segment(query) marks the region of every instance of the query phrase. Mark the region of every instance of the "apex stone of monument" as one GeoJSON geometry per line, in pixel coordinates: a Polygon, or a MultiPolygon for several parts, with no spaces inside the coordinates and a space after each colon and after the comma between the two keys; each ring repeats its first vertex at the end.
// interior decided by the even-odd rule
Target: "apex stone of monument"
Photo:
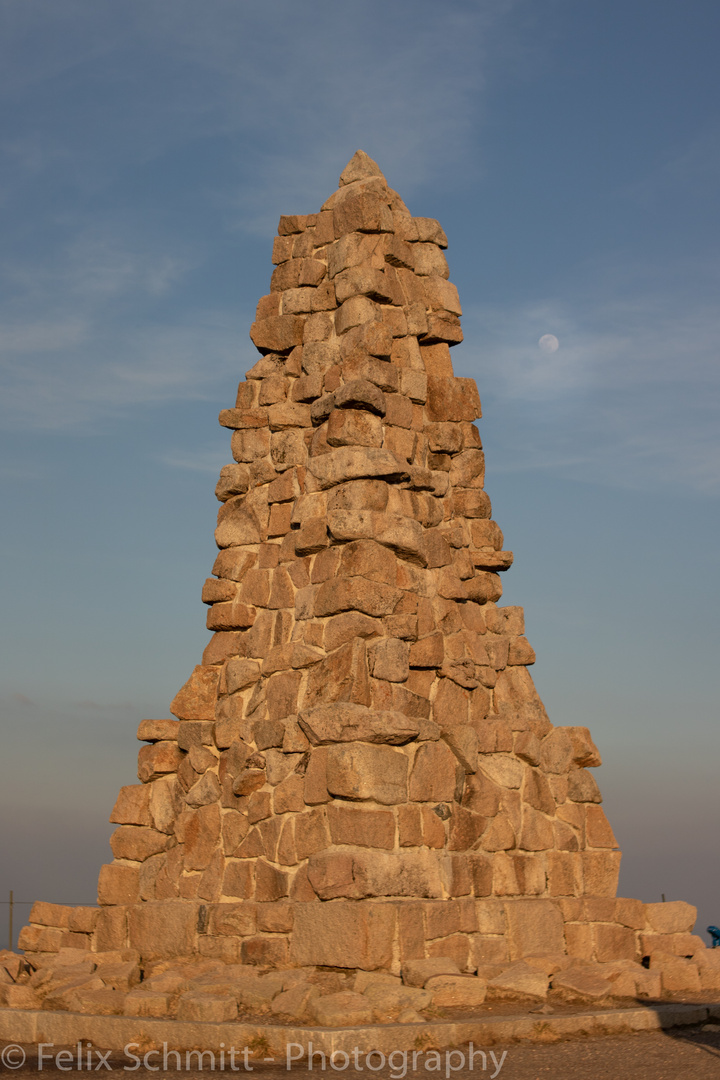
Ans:
{"type": "Polygon", "coordinates": [[[358,180],[362,180],[371,177],[379,177],[387,187],[387,183],[383,174],[376,162],[366,153],[362,150],[358,150],[350,160],[340,176],[340,186],[346,185],[358,180]]]}

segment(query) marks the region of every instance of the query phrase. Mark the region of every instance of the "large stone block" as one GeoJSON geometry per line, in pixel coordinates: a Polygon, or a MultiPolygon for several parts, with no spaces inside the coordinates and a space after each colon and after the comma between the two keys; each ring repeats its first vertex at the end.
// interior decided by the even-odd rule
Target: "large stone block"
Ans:
{"type": "Polygon", "coordinates": [[[686,933],[663,934],[649,933],[643,933],[639,934],[640,942],[640,950],[643,956],[648,956],[659,951],[681,956],[694,956],[698,951],[702,951],[705,947],[704,943],[698,935],[686,933]]]}
{"type": "Polygon", "coordinates": [[[65,929],[69,928],[71,917],[74,909],[68,906],[40,901],[36,901],[32,907],[28,919],[29,923],[45,926],[65,929]]]}
{"type": "MultiPolygon", "coordinates": [[[[544,707],[536,690],[530,673],[525,666],[513,666],[499,672],[494,690],[495,708],[500,715],[508,719],[513,730],[533,730],[540,738],[551,731],[551,725],[544,707]]],[[[549,772],[561,772],[562,768],[547,768],[549,772]]],[[[572,743],[569,747],[569,756],[572,760],[572,743]]]]}
{"type": "Polygon", "coordinates": [[[552,978],[552,988],[564,1001],[577,1004],[588,1004],[604,999],[613,993],[614,985],[610,980],[604,978],[597,972],[580,967],[571,966],[554,974],[552,978]]]}
{"type": "Polygon", "coordinates": [[[460,806],[454,806],[450,818],[450,828],[448,842],[448,850],[455,851],[467,851],[471,850],[483,834],[488,823],[486,818],[460,806]]]}
{"type": "Polygon", "coordinates": [[[371,800],[387,805],[407,802],[408,759],[403,752],[389,747],[370,745],[358,742],[332,745],[327,748],[327,786],[330,793],[337,797],[354,800],[371,800]]]}
{"type": "Polygon", "coordinates": [[[468,719],[471,690],[460,685],[453,679],[447,677],[441,679],[436,690],[433,703],[433,719],[443,730],[461,724],[466,724],[468,719]]]}
{"type": "MultiPolygon", "coordinates": [[[[348,544],[342,548],[341,574],[351,577],[360,576],[394,586],[397,581],[397,566],[396,559],[392,552],[375,541],[374,537],[362,538],[348,544]]],[[[332,516],[342,515],[346,523],[350,521],[349,515],[359,512],[345,511],[333,511],[332,516]]],[[[346,535],[343,539],[349,539],[346,535]]]]}
{"type": "Polygon", "coordinates": [[[420,338],[422,345],[446,342],[451,346],[463,342],[463,334],[458,317],[452,313],[438,310],[427,315],[427,330],[420,338]]]}
{"type": "Polygon", "coordinates": [[[329,416],[326,436],[328,445],[335,447],[346,446],[356,446],[381,447],[383,438],[382,423],[380,419],[368,412],[357,409],[336,409],[329,416]]]}
{"type": "Polygon", "coordinates": [[[443,635],[439,633],[434,633],[422,637],[410,646],[409,657],[409,666],[416,668],[440,668],[444,660],[444,646],[443,635]]]}
{"type": "Polygon", "coordinates": [[[270,720],[278,721],[297,713],[298,694],[302,680],[302,671],[288,671],[273,676],[268,680],[266,688],[268,716],[270,720]]]}
{"type": "Polygon", "coordinates": [[[457,770],[458,764],[456,757],[444,742],[428,742],[420,745],[416,753],[410,778],[409,796],[412,801],[433,802],[449,802],[453,800],[457,788],[458,776],[457,770]]]}
{"type": "Polygon", "coordinates": [[[363,706],[370,706],[370,690],[365,647],[364,641],[354,640],[339,648],[310,670],[301,707],[303,715],[324,703],[333,702],[348,702],[363,706]]]}
{"type": "MultiPolygon", "coordinates": [[[[249,464],[265,458],[270,453],[271,445],[271,434],[268,427],[252,430],[235,430],[231,438],[231,449],[233,457],[237,463],[249,464]]],[[[252,518],[248,518],[244,525],[248,535],[259,532],[258,522],[252,518]]],[[[254,542],[250,540],[243,541],[238,538],[228,542],[228,546],[232,543],[254,542]]],[[[237,535],[239,538],[241,525],[239,523],[237,535]]]]}
{"type": "MultiPolygon", "coordinates": [[[[584,769],[576,769],[569,773],[567,781],[568,798],[577,803],[600,803],[602,799],[597,783],[591,773],[584,769]]],[[[600,846],[616,846],[614,842],[608,843],[612,831],[608,834],[609,825],[603,827],[602,820],[590,814],[590,834],[587,842],[592,843],[594,839],[606,841],[600,846]]]]}
{"type": "Polygon", "coordinates": [[[92,933],[96,926],[100,915],[100,909],[96,907],[82,906],[71,909],[71,912],[68,925],[70,930],[74,932],[85,933],[92,933]]]}
{"type": "Polygon", "coordinates": [[[284,353],[289,352],[296,346],[302,344],[303,336],[304,319],[296,315],[289,314],[272,316],[259,320],[251,325],[250,336],[255,345],[261,353],[284,353]]]}
{"type": "Polygon", "coordinates": [[[323,806],[319,806],[308,812],[295,817],[295,842],[298,860],[302,860],[329,847],[331,843],[326,814],[323,806]]]}
{"type": "Polygon", "coordinates": [[[402,745],[416,738],[419,732],[419,722],[396,711],[373,710],[365,706],[349,702],[338,701],[334,703],[320,706],[301,712],[297,721],[312,745],[357,741],[376,744],[402,745]]]}
{"type": "Polygon", "coordinates": [[[125,906],[109,906],[100,908],[95,928],[94,947],[99,952],[126,948],[128,943],[127,938],[127,918],[130,908],[125,906]]]}
{"type": "Polygon", "coordinates": [[[522,762],[511,754],[479,754],[479,769],[497,785],[501,788],[517,789],[521,787],[526,770],[522,762]]]}
{"type": "Polygon", "coordinates": [[[432,1004],[434,1008],[449,1008],[474,1009],[484,1002],[487,991],[487,983],[485,979],[474,976],[450,975],[437,975],[430,978],[425,985],[432,995],[432,1004]]]}
{"type": "Polygon", "coordinates": [[[255,895],[257,900],[265,902],[278,900],[287,895],[288,891],[288,876],[286,872],[279,870],[261,858],[257,860],[255,868],[256,880],[256,890],[255,895]]]}
{"type": "Polygon", "coordinates": [[[644,929],[646,924],[645,907],[642,901],[630,898],[616,898],[615,905],[614,920],[621,925],[634,929],[644,929]]]}
{"type": "Polygon", "coordinates": [[[372,673],[375,678],[397,683],[401,683],[407,680],[409,673],[408,657],[409,647],[405,641],[394,637],[390,637],[380,641],[373,647],[371,655],[372,673]]]}
{"type": "Polygon", "coordinates": [[[604,812],[601,807],[591,803],[586,806],[586,842],[588,847],[599,848],[617,848],[618,845],[611,826],[604,812]]]}
{"type": "Polygon", "coordinates": [[[221,1023],[233,1020],[237,1017],[238,1006],[235,997],[231,995],[192,993],[187,993],[182,995],[178,1004],[177,1015],[178,1021],[191,1022],[195,1021],[221,1023]]]}
{"type": "Polygon", "coordinates": [[[380,193],[369,189],[348,196],[333,207],[333,216],[335,236],[339,238],[354,232],[379,233],[388,233],[393,231],[393,216],[385,197],[380,193]]]}
{"type": "Polygon", "coordinates": [[[256,905],[245,903],[219,903],[211,906],[209,932],[214,935],[243,937],[253,935],[256,930],[256,905]]]}
{"type": "Polygon", "coordinates": [[[150,828],[133,825],[121,825],[112,835],[110,841],[111,848],[116,859],[124,859],[141,862],[158,853],[165,850],[168,844],[168,836],[150,828]]]}
{"type": "Polygon", "coordinates": [[[649,965],[651,972],[659,972],[662,977],[663,990],[667,993],[699,992],[701,988],[700,976],[697,965],[690,959],[660,952],[655,952],[650,957],[649,965]]]}
{"type": "MultiPolygon", "coordinates": [[[[177,739],[180,726],[179,721],[168,719],[146,719],[141,721],[138,728],[137,737],[140,741],[146,741],[153,742],[163,740],[172,740],[177,739]]],[[[216,579],[208,579],[213,581],[216,579]]]]}
{"type": "Polygon", "coordinates": [[[428,375],[427,415],[431,421],[444,422],[475,421],[481,414],[480,401],[475,380],[468,378],[453,378],[444,376],[428,375]]]}
{"type": "Polygon", "coordinates": [[[195,951],[198,919],[198,904],[187,901],[161,901],[143,903],[132,907],[128,914],[129,939],[131,947],[137,950],[144,961],[161,960],[193,955],[195,951]]]}
{"type": "Polygon", "coordinates": [[[625,959],[633,961],[640,961],[636,934],[632,929],[611,923],[596,923],[593,927],[594,948],[595,958],[600,962],[606,962],[625,959]]]}
{"type": "Polygon", "coordinates": [[[577,852],[561,851],[548,851],[547,856],[547,867],[548,891],[552,897],[579,897],[582,892],[582,865],[580,856],[577,852]]]}
{"type": "Polygon", "coordinates": [[[496,896],[511,897],[529,897],[540,896],[546,890],[546,871],[544,859],[540,855],[498,851],[493,859],[493,891],[496,896]]]}
{"type": "Polygon", "coordinates": [[[507,901],[505,907],[507,922],[510,957],[514,960],[529,956],[552,956],[564,953],[563,921],[562,915],[558,907],[550,901],[539,899],[507,901]]]}
{"type": "Polygon", "coordinates": [[[439,864],[435,854],[428,851],[413,852],[403,851],[398,853],[388,854],[377,852],[370,854],[360,853],[353,856],[353,879],[356,891],[354,895],[370,897],[441,897],[443,893],[439,864]]]}
{"type": "Polygon", "coordinates": [[[364,478],[382,478],[390,480],[400,480],[409,478],[407,466],[397,459],[390,451],[379,448],[362,448],[340,447],[327,453],[311,458],[308,463],[308,469],[319,481],[321,488],[329,488],[348,481],[364,478]]]}
{"type": "Polygon", "coordinates": [[[317,618],[353,610],[375,617],[389,615],[394,611],[402,595],[400,590],[381,582],[370,581],[363,577],[329,579],[321,584],[315,598],[314,612],[317,618]]]}
{"type": "Polygon", "coordinates": [[[324,903],[297,904],[290,954],[291,962],[296,966],[323,966],[369,970],[390,967],[393,957],[393,943],[396,931],[396,913],[394,905],[382,902],[359,904],[343,901],[332,901],[324,903]]]}
{"type": "Polygon", "coordinates": [[[662,934],[689,933],[693,930],[697,917],[697,908],[690,904],[683,901],[669,901],[671,902],[651,903],[645,905],[645,913],[648,927],[654,932],[662,934]]]}
{"type": "Polygon", "coordinates": [[[525,1002],[544,1000],[547,995],[548,987],[548,977],[544,972],[524,962],[518,962],[489,980],[487,988],[487,996],[489,1000],[507,1000],[525,1002]]]}
{"type": "Polygon", "coordinates": [[[218,523],[215,533],[215,540],[219,548],[228,548],[241,545],[260,543],[265,537],[264,530],[254,509],[243,498],[231,498],[224,504],[218,515],[218,523]]]}
{"type": "Polygon", "coordinates": [[[384,394],[372,383],[363,379],[354,379],[343,383],[332,395],[336,409],[366,410],[378,416],[385,416],[386,404],[384,394]]]}
{"type": "Polygon", "coordinates": [[[554,844],[554,831],[552,821],[530,807],[526,807],[523,814],[523,822],[518,844],[519,849],[530,851],[543,851],[552,848],[554,844]]]}
{"type": "Polygon", "coordinates": [[[337,844],[384,849],[393,849],[395,842],[395,820],[391,811],[379,811],[360,807],[356,808],[339,803],[331,803],[327,808],[327,816],[333,843],[337,844]]]}
{"type": "Polygon", "coordinates": [[[349,854],[335,851],[316,854],[309,859],[307,869],[308,881],[321,901],[339,898],[356,897],[360,895],[355,885],[353,875],[353,857],[349,854]]]}
{"type": "Polygon", "coordinates": [[[180,766],[184,756],[175,742],[168,742],[162,741],[142,747],[138,755],[138,778],[145,783],[167,774],[176,772],[180,766]]]}
{"type": "Polygon", "coordinates": [[[204,666],[196,666],[193,673],[175,697],[170,707],[170,711],[180,720],[215,720],[215,705],[218,677],[218,669],[204,666]]]}
{"type": "Polygon", "coordinates": [[[115,863],[102,866],[99,873],[98,890],[98,903],[102,905],[111,905],[134,904],[139,900],[139,867],[115,863]]]}
{"type": "Polygon", "coordinates": [[[222,885],[222,892],[223,896],[239,897],[249,899],[254,895],[255,884],[254,861],[245,859],[228,860],[225,867],[222,885]]]}
{"type": "Polygon", "coordinates": [[[178,821],[175,831],[184,847],[184,865],[186,869],[195,871],[204,870],[208,867],[220,840],[221,822],[220,805],[213,803],[194,810],[186,811],[178,821]]]}
{"type": "Polygon", "coordinates": [[[351,540],[374,539],[380,544],[392,549],[402,558],[424,566],[427,560],[425,538],[421,524],[411,517],[400,514],[383,513],[366,509],[352,511],[344,510],[331,510],[328,515],[328,526],[333,536],[338,540],[351,540]]]}
{"type": "Polygon", "coordinates": [[[610,897],[616,897],[617,890],[621,853],[608,851],[582,852],[584,890],[587,896],[610,897]]]}

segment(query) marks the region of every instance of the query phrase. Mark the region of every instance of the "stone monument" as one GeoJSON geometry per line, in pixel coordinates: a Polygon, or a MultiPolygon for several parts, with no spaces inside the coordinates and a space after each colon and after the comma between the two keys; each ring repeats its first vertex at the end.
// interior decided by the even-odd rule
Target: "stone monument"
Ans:
{"type": "Polygon", "coordinates": [[[359,150],[342,173],[339,187],[317,214],[280,217],[270,292],[260,299],[250,335],[260,354],[219,423],[230,429],[233,463],[223,467],[218,484],[217,558],[202,591],[211,638],[201,661],[169,707],[175,718],[140,723],[139,783],[122,788],[113,811],[112,862],[100,870],[97,909],[37,904],[19,942],[32,964],[60,950],[129,951],[144,971],[169,960],[213,961],[275,969],[319,968],[398,972],[411,961],[445,958],[460,972],[499,971],[529,956],[633,965],[636,990],[650,974],[637,961],[656,952],[684,960],[705,947],[691,935],[694,908],[615,899],[620,855],[591,771],[601,759],[586,727],[553,727],[527,670],[536,657],[524,633],[522,608],[500,606],[501,574],[512,562],[486,492],[476,382],[453,375],[450,348],[462,341],[458,292],[448,279],[445,234],[436,220],[413,217],[372,160],[359,150]]]}

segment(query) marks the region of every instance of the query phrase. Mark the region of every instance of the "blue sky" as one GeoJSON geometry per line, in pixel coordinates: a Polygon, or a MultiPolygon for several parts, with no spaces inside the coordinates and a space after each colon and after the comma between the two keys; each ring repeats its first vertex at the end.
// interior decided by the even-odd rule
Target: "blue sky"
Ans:
{"type": "Polygon", "coordinates": [[[98,864],[109,857],[107,819],[118,785],[134,780],[137,720],[162,715],[207,641],[199,589],[212,564],[215,475],[230,458],[228,433],[215,422],[254,356],[247,333],[257,299],[269,287],[271,241],[280,213],[315,212],[358,146],[372,155],[415,214],[438,217],[448,234],[451,275],[463,301],[465,343],[454,351],[456,372],[476,377],[483,402],[488,491],[516,563],[505,579],[506,601],[522,604],[539,661],[532,672],[555,724],[589,724],[606,762],[597,776],[624,855],[620,891],[646,899],[685,898],[699,905],[701,927],[720,919],[717,827],[720,426],[720,334],[717,188],[720,170],[717,58],[720,8],[703,0],[400,0],[352,5],[298,0],[0,0],[0,216],[0,439],[2,624],[0,682],[2,728],[0,889],[30,899],[93,901],[98,864]],[[553,354],[537,347],[548,332],[561,343],[553,354]]]}

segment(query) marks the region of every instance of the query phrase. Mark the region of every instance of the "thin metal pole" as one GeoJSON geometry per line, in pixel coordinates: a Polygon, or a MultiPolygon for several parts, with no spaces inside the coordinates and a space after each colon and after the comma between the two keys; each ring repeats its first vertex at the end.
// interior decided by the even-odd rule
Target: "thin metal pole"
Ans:
{"type": "Polygon", "coordinates": [[[12,890],[9,891],[9,927],[8,948],[11,952],[13,949],[13,911],[14,903],[12,890]]]}

